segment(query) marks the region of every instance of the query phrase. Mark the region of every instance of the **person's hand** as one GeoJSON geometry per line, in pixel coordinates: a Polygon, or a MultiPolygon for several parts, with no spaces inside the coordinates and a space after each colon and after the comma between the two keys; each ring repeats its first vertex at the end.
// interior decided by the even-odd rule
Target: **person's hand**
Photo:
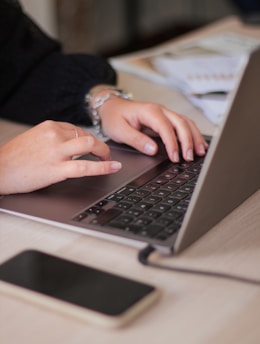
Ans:
{"type": "Polygon", "coordinates": [[[194,152],[198,155],[203,156],[208,146],[194,122],[186,117],[176,113],[159,104],[144,102],[131,101],[118,98],[113,98],[104,103],[102,107],[100,107],[99,112],[101,119],[104,133],[116,142],[127,144],[146,154],[151,155],[156,154],[158,147],[154,140],[141,130],[147,127],[160,136],[164,144],[170,160],[174,162],[179,162],[179,156],[178,139],[180,141],[183,158],[188,161],[194,160],[194,152]]]}
{"type": "Polygon", "coordinates": [[[68,123],[50,121],[46,121],[28,130],[0,147],[0,194],[6,194],[26,192],[35,190],[69,178],[106,174],[112,173],[118,171],[121,167],[121,163],[114,161],[110,161],[110,152],[107,145],[82,129],[72,124],[68,123]],[[100,159],[98,160],[76,160],[72,157],[89,153],[100,159]]]}

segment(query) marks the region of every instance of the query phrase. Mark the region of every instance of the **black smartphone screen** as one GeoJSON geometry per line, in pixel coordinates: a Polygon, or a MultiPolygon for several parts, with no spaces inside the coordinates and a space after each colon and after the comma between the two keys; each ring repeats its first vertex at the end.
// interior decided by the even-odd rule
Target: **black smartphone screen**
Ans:
{"type": "Polygon", "coordinates": [[[154,291],[155,287],[122,277],[87,266],[76,263],[35,250],[29,250],[21,253],[4,263],[0,267],[0,280],[52,297],[71,303],[75,305],[108,315],[113,316],[118,316],[147,295],[154,291]]]}

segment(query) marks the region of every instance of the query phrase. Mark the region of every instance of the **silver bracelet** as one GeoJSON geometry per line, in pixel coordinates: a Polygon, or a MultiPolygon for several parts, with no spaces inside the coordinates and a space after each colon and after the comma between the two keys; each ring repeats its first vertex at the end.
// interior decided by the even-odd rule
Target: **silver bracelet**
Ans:
{"type": "Polygon", "coordinates": [[[95,87],[86,95],[85,100],[85,104],[86,106],[93,125],[97,134],[102,137],[106,136],[102,133],[101,119],[99,115],[98,110],[107,100],[118,97],[124,99],[130,100],[132,99],[132,95],[125,91],[116,87],[108,85],[101,85],[95,87]],[[105,90],[109,91],[102,96],[98,97],[95,96],[100,92],[104,90],[105,90]]]}

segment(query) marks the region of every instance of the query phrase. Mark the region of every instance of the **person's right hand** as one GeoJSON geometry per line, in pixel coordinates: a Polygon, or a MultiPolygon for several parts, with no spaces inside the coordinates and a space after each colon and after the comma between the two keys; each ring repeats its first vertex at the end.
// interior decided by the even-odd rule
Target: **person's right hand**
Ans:
{"type": "Polygon", "coordinates": [[[109,147],[104,143],[91,134],[72,124],[63,122],[46,121],[21,134],[0,147],[0,195],[8,194],[30,192],[67,179],[86,176],[101,175],[117,172],[122,166],[119,162],[110,160],[110,154],[109,147]],[[76,160],[72,157],[89,153],[99,158],[97,161],[87,160],[76,160]]]}

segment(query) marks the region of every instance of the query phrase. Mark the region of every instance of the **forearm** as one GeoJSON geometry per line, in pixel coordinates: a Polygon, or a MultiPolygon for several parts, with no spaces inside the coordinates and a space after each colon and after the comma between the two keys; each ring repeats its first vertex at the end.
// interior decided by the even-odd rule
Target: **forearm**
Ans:
{"type": "Polygon", "coordinates": [[[93,86],[104,83],[111,84],[116,84],[116,74],[112,67],[104,59],[91,55],[69,55],[63,54],[59,42],[46,35],[24,13],[18,3],[1,0],[0,5],[0,79],[0,116],[18,121],[35,124],[47,119],[61,120],[78,123],[90,124],[87,112],[84,105],[84,97],[93,86]]]}
{"type": "Polygon", "coordinates": [[[91,124],[84,101],[85,96],[93,86],[104,83],[112,84],[116,84],[116,73],[106,61],[96,56],[90,55],[65,55],[61,53],[53,53],[43,60],[17,88],[7,102],[0,107],[0,116],[18,121],[32,124],[36,124],[48,119],[58,120],[84,124],[86,125],[91,124]]]}

